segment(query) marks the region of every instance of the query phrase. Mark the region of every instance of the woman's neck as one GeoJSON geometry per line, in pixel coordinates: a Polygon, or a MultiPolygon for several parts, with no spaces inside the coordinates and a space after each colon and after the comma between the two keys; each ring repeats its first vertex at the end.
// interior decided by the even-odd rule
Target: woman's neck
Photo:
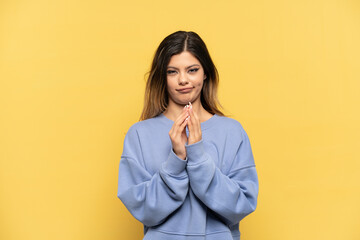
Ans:
{"type": "MultiPolygon", "coordinates": [[[[169,103],[167,108],[164,112],[163,114],[168,118],[174,121],[176,120],[176,119],[181,113],[185,105],[178,104],[169,99],[169,103]]],[[[213,116],[213,115],[205,110],[202,105],[200,99],[197,100],[191,103],[194,111],[198,116],[198,117],[200,120],[200,122],[203,122],[207,120],[213,116]]]]}

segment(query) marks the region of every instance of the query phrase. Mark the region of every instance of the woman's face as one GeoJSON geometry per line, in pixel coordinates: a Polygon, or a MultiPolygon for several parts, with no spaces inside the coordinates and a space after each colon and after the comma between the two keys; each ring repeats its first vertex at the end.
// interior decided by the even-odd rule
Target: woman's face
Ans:
{"type": "Polygon", "coordinates": [[[185,105],[190,102],[194,102],[200,100],[200,96],[203,84],[203,82],[206,77],[202,66],[196,57],[194,57],[188,50],[183,52],[172,56],[169,63],[167,67],[167,89],[169,97],[169,103],[171,101],[177,104],[181,105],[185,105]]]}

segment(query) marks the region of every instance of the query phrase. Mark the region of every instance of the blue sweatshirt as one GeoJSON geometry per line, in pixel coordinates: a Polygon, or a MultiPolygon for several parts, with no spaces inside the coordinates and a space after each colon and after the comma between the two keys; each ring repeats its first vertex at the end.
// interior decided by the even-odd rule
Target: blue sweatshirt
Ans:
{"type": "Polygon", "coordinates": [[[255,210],[257,204],[258,188],[258,179],[249,139],[241,124],[233,119],[216,115],[201,124],[202,140],[196,143],[186,146],[187,156],[185,160],[181,159],[173,152],[169,132],[174,122],[162,114],[156,117],[135,123],[128,131],[125,137],[123,151],[119,165],[118,196],[134,217],[144,224],[144,240],[240,240],[239,221],[255,210]]]}

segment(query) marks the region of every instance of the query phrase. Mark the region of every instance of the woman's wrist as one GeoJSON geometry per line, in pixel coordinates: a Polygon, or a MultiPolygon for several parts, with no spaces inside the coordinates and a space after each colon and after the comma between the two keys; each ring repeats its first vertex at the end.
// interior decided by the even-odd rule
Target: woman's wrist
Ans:
{"type": "Polygon", "coordinates": [[[180,159],[185,160],[186,158],[186,151],[185,153],[181,152],[174,151],[176,150],[174,148],[173,151],[180,159]]]}

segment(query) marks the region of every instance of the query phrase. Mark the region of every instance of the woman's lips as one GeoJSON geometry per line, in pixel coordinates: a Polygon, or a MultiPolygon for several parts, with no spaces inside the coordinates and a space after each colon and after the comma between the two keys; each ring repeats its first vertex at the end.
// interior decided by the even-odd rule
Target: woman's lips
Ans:
{"type": "Polygon", "coordinates": [[[177,89],[175,90],[181,93],[187,93],[192,92],[190,91],[194,88],[192,87],[187,87],[189,88],[185,88],[177,89]]]}

